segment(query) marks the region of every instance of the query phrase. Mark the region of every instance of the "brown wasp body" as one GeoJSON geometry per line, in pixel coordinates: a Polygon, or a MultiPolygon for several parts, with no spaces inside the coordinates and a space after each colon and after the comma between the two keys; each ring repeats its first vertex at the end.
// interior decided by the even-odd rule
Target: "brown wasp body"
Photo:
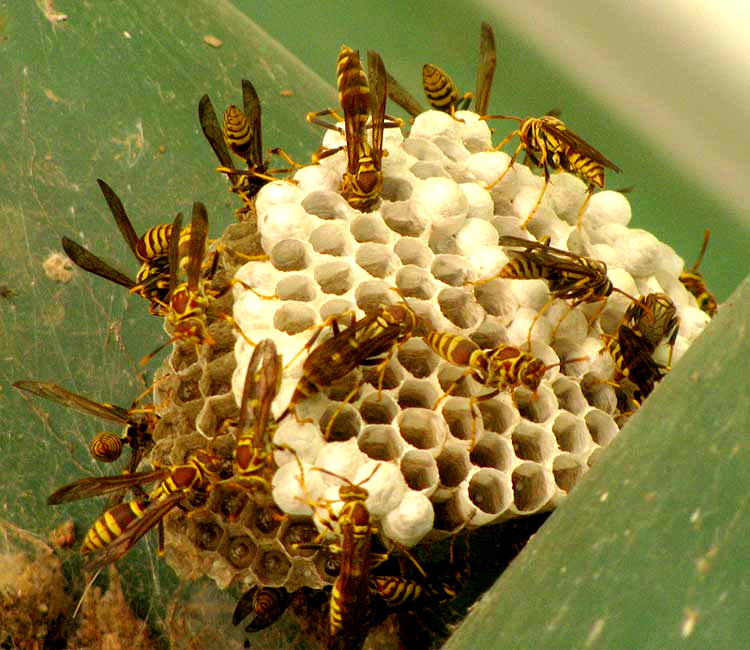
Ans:
{"type": "Polygon", "coordinates": [[[626,311],[624,317],[629,324],[633,332],[642,338],[645,347],[652,353],[664,338],[670,348],[667,368],[671,367],[672,354],[679,329],[679,318],[675,304],[668,295],[661,293],[651,293],[640,298],[638,302],[631,304],[626,311]]]}
{"type": "MultiPolygon", "coordinates": [[[[383,128],[401,126],[401,121],[390,119],[386,121],[385,108],[387,93],[387,78],[382,58],[376,52],[368,51],[369,85],[360,61],[359,52],[342,45],[337,62],[337,82],[339,99],[344,115],[347,158],[347,168],[342,180],[342,195],[353,208],[366,212],[372,211],[383,186],[382,160],[383,154],[383,128]],[[371,116],[371,141],[367,141],[367,118],[371,116]]],[[[319,118],[328,115],[337,115],[331,109],[306,115],[308,122],[317,124],[325,128],[341,131],[338,127],[319,118]]],[[[336,153],[341,148],[327,149],[315,156],[315,161],[336,153]]]]}
{"type": "Polygon", "coordinates": [[[640,394],[635,400],[639,403],[652,392],[655,385],[664,375],[664,368],[658,364],[652,359],[650,350],[643,338],[626,325],[619,325],[617,337],[605,337],[605,347],[612,357],[615,365],[615,371],[614,382],[617,383],[624,379],[628,380],[636,386],[640,394]]]}
{"type": "Polygon", "coordinates": [[[254,349],[248,367],[240,408],[240,418],[237,428],[238,438],[234,454],[235,475],[239,483],[248,483],[257,482],[270,491],[270,474],[273,468],[272,444],[270,432],[275,425],[271,412],[271,406],[281,384],[283,370],[280,356],[272,339],[264,339],[254,349]]]}
{"type": "Polygon", "coordinates": [[[516,120],[520,126],[505,138],[501,142],[495,149],[499,150],[518,134],[519,143],[506,168],[497,180],[488,186],[488,189],[500,182],[511,168],[521,152],[525,150],[536,166],[544,168],[544,184],[535,204],[520,227],[525,228],[533,217],[540,205],[550,180],[550,169],[566,171],[578,177],[588,184],[585,198],[578,214],[579,226],[586,207],[595,187],[604,188],[604,168],[620,172],[619,168],[601,153],[572,131],[557,117],[548,114],[540,118],[523,118],[501,115],[488,115],[481,118],[486,120],[493,119],[516,120]]]}
{"type": "MultiPolygon", "coordinates": [[[[333,336],[314,348],[303,363],[303,373],[295,389],[287,409],[278,417],[277,422],[294,410],[297,404],[340,379],[359,366],[383,354],[392,352],[395,346],[404,341],[410,336],[417,324],[416,316],[405,302],[391,305],[381,305],[373,311],[357,321],[353,316],[350,326],[343,330],[339,329],[337,320],[332,321],[333,336]]],[[[305,346],[309,348],[318,337],[320,329],[305,346]]]]}
{"type": "MultiPolygon", "coordinates": [[[[81,479],[59,489],[48,498],[48,503],[53,505],[120,491],[127,488],[139,488],[144,484],[159,480],[159,484],[147,497],[119,504],[109,509],[95,521],[84,539],[81,550],[83,554],[97,553],[86,565],[87,570],[94,570],[119,559],[149,530],[159,523],[166,514],[194,492],[208,490],[214,482],[220,479],[221,464],[212,455],[198,451],[186,464],[110,477],[93,477],[81,479]]],[[[164,546],[160,539],[160,551],[164,546]]]]}
{"type": "Polygon", "coordinates": [[[125,444],[129,445],[133,451],[126,472],[134,472],[152,441],[151,437],[159,418],[150,407],[139,409],[133,407],[127,409],[108,403],[100,403],[76,394],[53,383],[30,381],[19,381],[13,383],[14,387],[42,397],[92,416],[120,424],[126,427],[120,436],[106,431],[97,434],[92,440],[89,448],[93,457],[103,462],[113,462],[118,459],[125,444]]]}
{"type": "Polygon", "coordinates": [[[688,292],[694,296],[698,304],[699,308],[711,317],[715,315],[718,310],[718,305],[715,297],[712,292],[708,289],[703,277],[698,271],[708,244],[710,234],[710,230],[706,228],[702,246],[698,257],[694,265],[689,269],[682,272],[679,277],[680,282],[684,285],[688,292]]]}

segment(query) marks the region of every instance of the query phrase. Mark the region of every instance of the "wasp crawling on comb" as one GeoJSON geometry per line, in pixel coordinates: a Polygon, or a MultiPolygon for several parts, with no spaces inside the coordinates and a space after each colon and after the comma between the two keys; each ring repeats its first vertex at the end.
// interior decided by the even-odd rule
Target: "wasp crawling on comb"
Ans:
{"type": "Polygon", "coordinates": [[[679,277],[680,282],[684,285],[688,292],[695,297],[699,308],[711,317],[715,315],[718,310],[718,305],[715,296],[708,288],[702,275],[698,271],[708,244],[710,234],[710,230],[706,228],[703,243],[697,259],[692,267],[682,272],[679,277]]]}
{"type": "MultiPolygon", "coordinates": [[[[383,128],[400,127],[402,121],[391,118],[386,119],[385,111],[387,95],[387,77],[382,59],[376,52],[368,51],[368,69],[369,77],[365,75],[358,52],[346,46],[342,46],[339,54],[337,68],[337,80],[339,100],[344,114],[344,134],[346,138],[347,167],[342,180],[342,195],[353,208],[366,212],[373,210],[382,190],[383,182],[382,164],[383,152],[383,128]],[[367,139],[367,118],[371,118],[371,140],[367,139]]],[[[341,132],[339,127],[320,118],[327,116],[338,117],[332,109],[307,114],[307,121],[323,127],[341,132]]],[[[345,147],[339,147],[322,151],[314,156],[314,162],[336,153],[345,147]]]]}
{"type": "Polygon", "coordinates": [[[263,185],[276,179],[277,174],[288,173],[299,167],[281,148],[270,149],[270,153],[280,156],[289,166],[288,168],[269,169],[269,160],[265,158],[262,141],[260,100],[254,87],[250,81],[243,79],[241,83],[243,103],[242,109],[232,103],[224,112],[222,125],[220,125],[213,105],[208,95],[203,95],[199,102],[198,111],[199,121],[205,137],[221,165],[216,170],[227,175],[231,183],[231,191],[240,195],[247,210],[251,205],[252,200],[263,185]],[[234,165],[232,153],[246,163],[248,169],[239,169],[234,165]]]}
{"type": "Polygon", "coordinates": [[[496,119],[513,120],[518,122],[520,126],[503,139],[494,149],[499,150],[517,135],[519,139],[519,144],[501,175],[485,189],[489,189],[500,183],[513,165],[522,151],[526,152],[535,165],[542,168],[544,173],[544,185],[533,207],[522,223],[521,228],[525,229],[539,208],[550,181],[550,170],[561,170],[571,173],[587,183],[586,195],[578,213],[578,224],[580,228],[584,212],[595,187],[604,188],[605,167],[617,172],[621,169],[582,138],[569,129],[560,119],[552,115],[546,115],[539,118],[520,118],[515,116],[497,115],[484,115],[481,119],[485,120],[496,119]]]}

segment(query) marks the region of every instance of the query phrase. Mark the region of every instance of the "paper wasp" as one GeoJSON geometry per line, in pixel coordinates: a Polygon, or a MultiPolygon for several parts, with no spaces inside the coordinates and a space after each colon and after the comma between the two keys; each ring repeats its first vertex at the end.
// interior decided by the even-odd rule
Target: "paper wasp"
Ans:
{"type": "MultiPolygon", "coordinates": [[[[571,300],[570,311],[582,303],[604,301],[614,292],[622,294],[633,302],[638,303],[636,298],[613,286],[608,277],[606,263],[600,260],[579,256],[564,250],[550,247],[546,238],[539,242],[511,236],[501,236],[498,245],[520,250],[511,250],[511,259],[497,274],[472,283],[476,285],[488,282],[496,278],[517,279],[542,279],[547,283],[552,299],[571,300]]],[[[529,331],[529,342],[535,322],[536,318],[529,331]]],[[[541,316],[546,306],[537,317],[541,316]]]]}
{"type": "Polygon", "coordinates": [[[111,266],[76,242],[66,237],[62,238],[63,249],[73,262],[82,269],[127,288],[129,292],[139,295],[150,302],[149,313],[160,316],[164,315],[163,303],[167,295],[168,287],[168,265],[166,252],[172,227],[164,224],[150,228],[142,237],[138,237],[120,199],[108,184],[100,179],[96,179],[118,227],[122,235],[140,266],[134,280],[111,266]]]}
{"type": "Polygon", "coordinates": [[[120,436],[108,431],[98,433],[92,440],[89,447],[91,455],[96,459],[103,462],[114,462],[119,458],[125,443],[131,447],[131,457],[126,471],[132,473],[138,466],[141,459],[152,443],[152,433],[159,419],[152,409],[148,407],[137,409],[133,406],[127,409],[108,403],[100,403],[76,394],[53,383],[23,380],[14,382],[14,387],[47,399],[89,415],[120,424],[126,427],[120,436]]]}
{"type": "Polygon", "coordinates": [[[223,126],[220,126],[212,102],[207,94],[201,97],[198,107],[198,117],[205,137],[221,165],[216,170],[229,176],[233,192],[238,193],[247,206],[264,184],[276,180],[274,174],[289,172],[298,165],[280,148],[271,149],[271,153],[281,156],[292,167],[283,169],[268,169],[269,160],[264,158],[261,124],[261,106],[256,90],[250,81],[243,79],[241,83],[243,103],[242,109],[232,104],[226,110],[223,117],[223,126]],[[232,152],[247,164],[247,170],[237,169],[233,163],[232,152]]]}
{"type": "Polygon", "coordinates": [[[652,353],[663,339],[666,339],[670,349],[666,369],[671,367],[672,356],[676,339],[679,329],[679,318],[675,304],[668,295],[661,293],[650,293],[630,305],[624,315],[625,320],[636,335],[642,338],[646,348],[652,353]]]}
{"type": "MultiPolygon", "coordinates": [[[[296,386],[287,409],[276,419],[278,423],[291,411],[296,412],[297,404],[340,379],[359,366],[368,364],[383,354],[388,353],[388,357],[381,364],[383,371],[387,361],[395,346],[409,338],[417,325],[417,316],[406,302],[389,305],[381,305],[358,321],[352,314],[351,323],[346,329],[340,330],[336,318],[331,320],[333,335],[313,349],[307,357],[303,365],[302,375],[296,386]]],[[[303,349],[311,347],[321,332],[319,328],[303,349]]]]}
{"type": "Polygon", "coordinates": [[[708,244],[710,234],[710,230],[706,229],[704,235],[704,240],[698,258],[692,267],[682,272],[679,277],[680,282],[684,285],[688,292],[694,296],[698,304],[699,308],[711,317],[715,315],[718,310],[718,305],[715,297],[708,288],[702,275],[698,271],[708,244]]]}
{"type": "Polygon", "coordinates": [[[470,339],[462,335],[433,331],[422,337],[427,345],[442,358],[454,365],[468,367],[463,375],[448,387],[433,408],[437,408],[438,404],[452,393],[464,377],[470,376],[479,383],[491,389],[488,393],[470,397],[470,409],[472,416],[472,442],[475,437],[475,423],[474,404],[494,397],[504,390],[509,390],[515,404],[515,389],[522,386],[528,389],[535,394],[545,373],[561,363],[545,365],[543,361],[513,346],[501,344],[494,348],[486,350],[482,349],[470,339]]]}
{"type": "Polygon", "coordinates": [[[615,337],[604,336],[605,342],[605,347],[612,357],[615,365],[615,371],[614,382],[618,385],[623,378],[628,380],[636,386],[640,394],[636,399],[638,404],[653,391],[656,382],[660,381],[664,375],[665,369],[653,360],[650,349],[641,337],[629,327],[621,324],[615,337]]]}
{"type": "MultiPolygon", "coordinates": [[[[460,101],[458,97],[458,90],[450,77],[436,66],[426,64],[422,69],[424,91],[432,108],[452,114],[460,108],[467,108],[472,96],[471,93],[466,93],[460,101]]],[[[475,112],[483,116],[487,110],[496,63],[496,53],[494,31],[488,23],[482,22],[480,36],[479,64],[477,68],[475,100],[475,112]]],[[[417,100],[391,75],[387,74],[389,98],[404,109],[410,116],[415,117],[425,110],[417,100]]]]}
{"type": "MultiPolygon", "coordinates": [[[[141,360],[141,364],[145,365],[154,355],[167,345],[179,341],[201,345],[206,344],[211,345],[215,342],[209,331],[208,310],[212,301],[226,294],[234,284],[242,284],[247,290],[254,290],[238,280],[234,280],[221,289],[215,290],[208,288],[206,279],[202,277],[203,262],[207,247],[208,229],[208,219],[205,205],[199,202],[194,202],[189,234],[186,240],[181,227],[182,215],[177,215],[173,223],[168,257],[169,261],[169,284],[168,301],[163,305],[168,322],[173,326],[173,334],[169,339],[141,360]],[[186,280],[178,283],[178,279],[184,273],[186,280]]],[[[246,336],[231,316],[221,313],[216,318],[227,321],[251,345],[255,345],[246,336]]],[[[214,262],[209,273],[212,277],[218,259],[214,256],[214,262]]]]}
{"type": "MultiPolygon", "coordinates": [[[[402,121],[391,118],[386,119],[385,110],[387,94],[387,78],[382,58],[375,51],[368,51],[369,85],[359,58],[359,52],[342,45],[339,54],[337,68],[337,80],[339,100],[344,114],[344,133],[346,138],[347,168],[342,180],[342,195],[353,208],[366,212],[372,211],[383,187],[382,159],[383,155],[383,128],[400,127],[402,121]],[[367,117],[371,118],[371,142],[367,141],[366,133],[367,117]]],[[[341,132],[340,127],[319,118],[326,116],[338,117],[332,109],[307,114],[307,121],[323,127],[341,132]]],[[[323,150],[314,157],[314,162],[336,153],[344,147],[323,150]]]]}
{"type": "Polygon", "coordinates": [[[447,73],[437,66],[432,64],[424,64],[422,70],[422,83],[424,92],[431,107],[436,110],[448,113],[453,116],[457,110],[463,110],[467,108],[474,95],[469,91],[459,98],[459,92],[453,80],[447,73]]]}
{"type": "MultiPolygon", "coordinates": [[[[186,464],[160,468],[155,470],[108,477],[90,477],[78,480],[55,491],[48,499],[48,504],[54,505],[100,495],[105,495],[159,480],[159,485],[146,497],[119,504],[109,509],[94,522],[84,539],[81,550],[82,554],[96,553],[86,564],[86,570],[94,570],[119,559],[149,530],[159,523],[168,512],[196,493],[206,492],[215,482],[225,477],[223,463],[217,458],[203,451],[196,451],[186,464]]],[[[160,534],[160,553],[163,553],[163,541],[160,534]]]]}
{"type": "Polygon", "coordinates": [[[245,631],[251,633],[262,630],[274,623],[283,613],[297,595],[297,591],[289,592],[283,587],[272,587],[255,585],[241,597],[234,611],[232,619],[233,625],[237,625],[250,615],[255,615],[249,624],[245,627],[245,631]]]}
{"type": "Polygon", "coordinates": [[[234,455],[234,472],[237,481],[241,483],[258,482],[270,492],[270,477],[267,476],[273,465],[272,445],[270,432],[275,426],[271,411],[273,401],[281,385],[283,369],[280,356],[272,339],[264,339],[254,349],[248,366],[240,408],[240,417],[237,427],[238,437],[234,455]]]}
{"type": "Polygon", "coordinates": [[[604,188],[605,167],[619,173],[619,168],[601,153],[572,131],[558,118],[551,115],[546,115],[539,118],[524,118],[502,115],[487,115],[480,118],[486,120],[495,119],[516,120],[520,126],[503,139],[494,149],[499,150],[515,136],[519,136],[519,143],[506,168],[498,178],[485,189],[489,189],[500,182],[511,168],[521,152],[525,151],[536,165],[544,169],[544,185],[531,211],[521,225],[521,229],[526,227],[538,209],[550,181],[550,169],[563,170],[575,175],[588,184],[585,199],[578,213],[578,225],[580,226],[584,212],[595,187],[604,188]]]}

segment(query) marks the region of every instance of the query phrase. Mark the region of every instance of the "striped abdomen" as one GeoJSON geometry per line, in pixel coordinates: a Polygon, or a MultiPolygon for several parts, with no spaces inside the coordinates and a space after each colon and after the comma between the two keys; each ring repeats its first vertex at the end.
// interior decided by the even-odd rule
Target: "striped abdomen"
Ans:
{"type": "Polygon", "coordinates": [[[145,509],[151,502],[147,500],[140,500],[119,504],[108,510],[94,523],[84,539],[81,550],[83,555],[105,547],[112,543],[118,537],[135,521],[143,516],[145,509]]]}
{"type": "Polygon", "coordinates": [[[422,70],[422,78],[423,88],[428,101],[433,108],[450,114],[458,101],[459,93],[457,88],[450,76],[437,66],[429,64],[424,64],[422,70]]]}

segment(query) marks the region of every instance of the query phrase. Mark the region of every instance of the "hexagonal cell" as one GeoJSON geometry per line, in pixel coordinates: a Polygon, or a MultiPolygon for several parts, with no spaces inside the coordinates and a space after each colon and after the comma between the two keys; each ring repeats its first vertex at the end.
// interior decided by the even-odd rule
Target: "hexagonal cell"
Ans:
{"type": "Polygon", "coordinates": [[[438,469],[440,482],[441,486],[449,488],[458,486],[462,481],[466,479],[471,468],[468,451],[465,447],[455,444],[446,444],[436,460],[438,469]]]}
{"type": "Polygon", "coordinates": [[[420,338],[411,338],[398,347],[397,356],[399,362],[410,374],[416,378],[424,378],[431,375],[440,363],[440,359],[420,338]]]}
{"type": "Polygon", "coordinates": [[[220,525],[210,517],[200,519],[194,518],[188,518],[187,538],[201,551],[213,551],[217,550],[223,541],[225,532],[221,525],[220,525]]]}
{"type": "Polygon", "coordinates": [[[230,538],[222,553],[229,563],[237,569],[243,569],[249,567],[258,550],[257,546],[248,535],[238,535],[230,538]]]}
{"type": "Polygon", "coordinates": [[[468,501],[461,498],[458,494],[454,494],[451,498],[443,502],[433,504],[435,516],[433,529],[437,532],[441,532],[453,534],[462,529],[472,516],[474,508],[468,501]]]}
{"type": "Polygon", "coordinates": [[[272,249],[270,255],[270,261],[277,270],[288,272],[301,270],[308,267],[311,260],[310,249],[309,245],[302,241],[297,239],[285,239],[275,244],[272,249]]]}
{"type": "Polygon", "coordinates": [[[429,452],[422,450],[416,450],[412,449],[407,451],[401,459],[400,464],[400,469],[408,487],[414,490],[422,491],[429,496],[439,486],[439,474],[437,464],[434,458],[429,452]]]}
{"type": "Polygon", "coordinates": [[[594,373],[586,373],[580,383],[580,387],[585,398],[588,404],[606,413],[614,414],[617,407],[617,397],[614,388],[610,385],[604,383],[598,375],[594,373]]]}
{"type": "Polygon", "coordinates": [[[196,420],[196,427],[202,435],[208,438],[213,437],[224,426],[227,421],[235,419],[238,415],[238,409],[232,392],[213,396],[206,399],[200,412],[196,420]]]}
{"type": "Polygon", "coordinates": [[[584,420],[589,433],[594,442],[603,447],[609,444],[617,434],[619,430],[612,417],[606,413],[597,409],[592,409],[584,415],[584,420]]]}
{"type": "Polygon", "coordinates": [[[398,261],[391,248],[383,244],[373,243],[364,243],[359,246],[355,253],[355,260],[358,266],[363,269],[372,276],[378,278],[384,278],[394,273],[398,265],[398,261]]]}
{"type": "Polygon", "coordinates": [[[517,457],[522,460],[527,460],[539,463],[544,463],[551,459],[557,451],[557,444],[554,435],[545,427],[525,421],[521,421],[516,426],[511,435],[512,444],[517,457]]]}
{"type": "Polygon", "coordinates": [[[483,428],[479,414],[472,406],[470,399],[461,397],[451,397],[444,401],[441,411],[441,414],[448,426],[450,432],[453,437],[465,441],[471,441],[475,440],[477,436],[483,432],[483,428]]]}
{"type": "Polygon", "coordinates": [[[264,539],[274,539],[277,535],[279,530],[286,518],[284,514],[269,498],[258,500],[266,503],[256,503],[257,507],[253,511],[251,515],[245,519],[245,524],[249,529],[254,538],[259,542],[264,539]]]}
{"type": "Polygon", "coordinates": [[[324,582],[333,583],[340,572],[341,566],[340,554],[333,554],[328,547],[324,546],[319,552],[317,552],[313,559],[314,566],[320,577],[324,582]]]}
{"type": "Polygon", "coordinates": [[[498,433],[504,433],[518,421],[518,412],[512,408],[507,397],[502,394],[495,398],[478,402],[477,407],[482,418],[483,426],[486,431],[490,431],[498,433]]]}
{"type": "Polygon", "coordinates": [[[301,201],[301,205],[307,213],[318,217],[322,219],[330,220],[334,219],[343,220],[348,219],[352,211],[351,207],[347,203],[340,194],[331,190],[315,190],[308,193],[301,201]]]}
{"type": "Polygon", "coordinates": [[[519,512],[530,514],[541,511],[550,501],[554,494],[554,485],[553,481],[544,468],[535,463],[525,462],[515,468],[512,474],[512,481],[515,507],[519,512]]]}
{"type": "Polygon", "coordinates": [[[341,256],[348,255],[351,251],[351,246],[342,224],[334,223],[326,223],[313,230],[308,237],[309,242],[317,253],[335,256],[341,256]]]}
{"type": "Polygon", "coordinates": [[[358,436],[362,426],[362,424],[359,414],[355,408],[349,404],[336,404],[328,407],[320,419],[320,427],[328,441],[344,441],[358,436]]]}
{"type": "Polygon", "coordinates": [[[325,320],[333,316],[345,318],[345,322],[342,325],[349,322],[355,305],[349,300],[341,298],[334,298],[327,301],[321,305],[318,311],[321,319],[325,320]]]}
{"type": "Polygon", "coordinates": [[[552,387],[557,398],[558,406],[563,409],[577,415],[581,415],[587,409],[588,405],[584,396],[578,383],[564,375],[560,375],[553,380],[552,387]]]}
{"type": "Polygon", "coordinates": [[[500,436],[493,432],[487,432],[479,437],[470,452],[470,460],[473,465],[480,467],[494,468],[500,471],[506,471],[510,469],[515,459],[515,455],[512,448],[507,439],[500,436]]]}
{"type": "Polygon", "coordinates": [[[500,317],[507,320],[511,319],[514,312],[518,305],[515,295],[512,291],[508,284],[511,281],[503,279],[498,279],[474,286],[474,296],[477,302],[480,304],[487,314],[500,317]]]}
{"type": "Polygon", "coordinates": [[[391,390],[395,389],[401,384],[404,379],[406,374],[402,368],[397,362],[394,355],[387,359],[387,363],[383,364],[361,366],[363,381],[369,384],[378,390],[391,390]]]}
{"type": "Polygon", "coordinates": [[[360,401],[359,410],[362,420],[369,425],[386,425],[391,423],[398,413],[399,409],[397,403],[388,395],[381,392],[380,399],[375,389],[360,401]]]}
{"type": "Polygon", "coordinates": [[[568,494],[586,470],[586,467],[582,464],[580,460],[570,454],[564,453],[557,456],[553,462],[553,473],[557,486],[568,494]]]}
{"type": "Polygon", "coordinates": [[[535,393],[522,389],[517,390],[515,394],[517,407],[522,417],[530,421],[539,423],[548,421],[558,409],[557,400],[553,391],[546,385],[541,385],[535,393]]]}
{"type": "Polygon", "coordinates": [[[403,409],[412,407],[423,408],[432,408],[438,396],[433,383],[427,380],[411,379],[407,379],[402,383],[398,393],[398,405],[403,409]]]}
{"type": "Polygon", "coordinates": [[[403,411],[397,419],[397,425],[402,438],[409,444],[419,449],[436,449],[442,446],[447,434],[447,425],[434,411],[420,408],[410,408],[403,411]]]}
{"type": "Polygon", "coordinates": [[[316,265],[314,269],[314,275],[315,279],[322,291],[329,294],[342,295],[351,289],[354,285],[355,277],[349,263],[342,260],[329,261],[316,265]]]}
{"type": "Polygon", "coordinates": [[[295,302],[286,302],[279,307],[274,313],[273,322],[274,327],[278,330],[292,336],[311,328],[316,324],[318,315],[314,309],[308,305],[295,302]]]}
{"type": "Polygon", "coordinates": [[[394,251],[399,257],[404,266],[413,265],[425,269],[430,265],[433,257],[432,251],[421,240],[410,237],[401,237],[394,245],[394,251]]]}
{"type": "Polygon", "coordinates": [[[298,548],[297,545],[310,544],[314,542],[318,536],[318,530],[308,518],[307,520],[293,521],[282,534],[279,539],[285,550],[292,557],[311,557],[318,551],[315,549],[298,548]]]}
{"type": "Polygon", "coordinates": [[[444,283],[453,287],[462,287],[471,279],[469,276],[469,262],[466,257],[460,255],[446,254],[439,254],[433,258],[430,268],[430,272],[434,278],[444,283]]]}
{"type": "MultiPolygon", "coordinates": [[[[202,370],[197,364],[178,375],[173,375],[176,381],[172,384],[173,391],[171,395],[176,406],[184,405],[186,403],[201,398],[202,394],[199,383],[202,370]]],[[[157,396],[155,400],[161,400],[157,396]]]]}
{"type": "Polygon", "coordinates": [[[178,344],[174,346],[169,358],[169,362],[173,372],[178,373],[188,368],[197,362],[198,357],[197,356],[196,346],[192,344],[178,344]]]}
{"type": "Polygon", "coordinates": [[[507,475],[495,469],[483,468],[472,475],[468,487],[468,495],[470,502],[482,512],[495,518],[507,510],[513,500],[513,495],[507,475]]]}
{"type": "Polygon", "coordinates": [[[231,378],[236,366],[236,362],[232,353],[218,358],[208,363],[199,382],[199,386],[202,393],[207,396],[214,396],[220,394],[232,392],[231,378]]]}
{"type": "Polygon", "coordinates": [[[294,273],[284,275],[277,283],[274,290],[279,299],[285,301],[311,302],[318,296],[318,291],[316,285],[309,276],[301,274],[294,273]]]}
{"type": "Polygon", "coordinates": [[[246,491],[238,485],[226,484],[217,484],[211,492],[208,504],[207,505],[210,510],[220,515],[225,521],[234,522],[238,520],[243,510],[249,501],[249,497],[246,491]]]}
{"type": "Polygon", "coordinates": [[[389,228],[399,235],[410,237],[419,237],[429,226],[428,222],[417,213],[414,203],[410,200],[382,204],[380,210],[384,221],[389,228]]]}
{"type": "Polygon", "coordinates": [[[393,293],[389,284],[379,280],[361,281],[355,288],[355,299],[357,306],[365,312],[369,312],[383,305],[391,304],[393,293]]]}
{"type": "Polygon", "coordinates": [[[566,411],[563,411],[558,414],[553,423],[552,429],[561,450],[575,454],[580,454],[586,452],[591,445],[592,440],[586,425],[582,419],[566,411]]]}
{"type": "Polygon", "coordinates": [[[409,265],[398,269],[395,280],[396,286],[403,296],[427,300],[432,297],[436,289],[436,285],[429,273],[424,269],[413,265],[409,265]]]}
{"type": "Polygon", "coordinates": [[[502,344],[507,344],[508,342],[506,327],[492,318],[486,318],[468,337],[482,349],[492,349],[502,344]]]}
{"type": "Polygon", "coordinates": [[[358,446],[360,450],[373,460],[386,461],[391,461],[397,459],[400,455],[403,446],[395,428],[387,425],[368,425],[363,428],[358,437],[358,446]]]}
{"type": "Polygon", "coordinates": [[[464,329],[475,326],[480,322],[484,315],[482,308],[475,300],[471,292],[462,289],[446,288],[439,292],[437,299],[442,314],[457,327],[464,329]]]}
{"type": "Polygon", "coordinates": [[[287,555],[279,549],[272,549],[268,550],[260,550],[257,554],[253,564],[252,570],[258,578],[261,584],[272,586],[282,586],[285,582],[291,570],[291,562],[287,555]]]}
{"type": "Polygon", "coordinates": [[[389,244],[392,235],[380,216],[375,214],[370,213],[368,214],[361,214],[354,217],[349,224],[351,234],[358,243],[373,242],[383,244],[389,244]]]}
{"type": "Polygon", "coordinates": [[[437,380],[443,392],[458,397],[469,397],[486,392],[471,375],[469,369],[451,364],[448,362],[438,362],[442,364],[438,368],[437,380]]]}

